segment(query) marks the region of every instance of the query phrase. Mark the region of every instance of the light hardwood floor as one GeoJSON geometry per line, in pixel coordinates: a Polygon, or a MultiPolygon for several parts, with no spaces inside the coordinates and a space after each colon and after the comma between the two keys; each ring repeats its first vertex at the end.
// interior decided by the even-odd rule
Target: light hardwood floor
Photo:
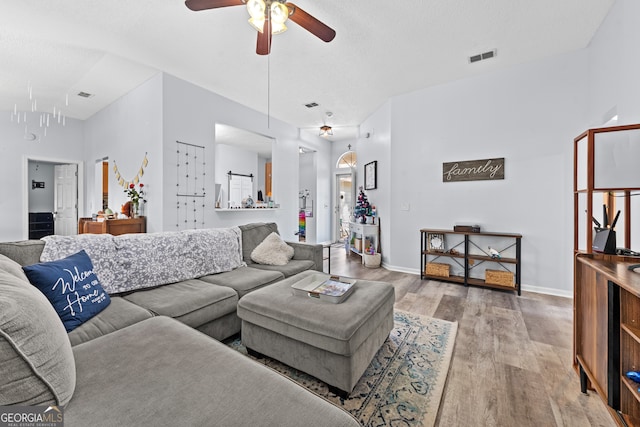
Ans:
{"type": "Polygon", "coordinates": [[[584,396],[580,391],[579,379],[572,366],[572,299],[525,292],[519,297],[515,293],[434,281],[420,280],[420,276],[384,270],[365,268],[357,255],[347,256],[343,247],[332,247],[331,252],[331,273],[364,279],[390,282],[396,287],[396,309],[458,322],[458,333],[448,379],[438,417],[437,426],[574,426],[578,427],[615,425],[599,397],[593,391],[584,396]]]}

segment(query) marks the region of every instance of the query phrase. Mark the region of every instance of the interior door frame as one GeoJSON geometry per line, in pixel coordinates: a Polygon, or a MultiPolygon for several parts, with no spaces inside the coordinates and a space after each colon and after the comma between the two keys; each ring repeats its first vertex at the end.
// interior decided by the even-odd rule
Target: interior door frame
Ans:
{"type": "Polygon", "coordinates": [[[351,193],[351,197],[352,209],[355,204],[356,198],[356,193],[355,189],[356,181],[356,172],[355,168],[348,168],[350,169],[339,170],[335,173],[334,182],[334,189],[335,187],[334,195],[335,195],[333,203],[334,203],[333,222],[334,223],[333,232],[333,242],[338,242],[340,238],[339,226],[340,212],[340,207],[339,196],[340,190],[339,185],[340,177],[350,175],[351,179],[352,189],[351,193]]]}
{"type": "Polygon", "coordinates": [[[78,174],[77,175],[77,183],[78,187],[77,200],[78,217],[84,216],[81,213],[84,206],[84,162],[79,160],[74,160],[28,155],[24,155],[23,160],[22,189],[23,187],[22,202],[22,219],[23,223],[22,228],[23,239],[27,241],[29,226],[28,218],[29,208],[29,190],[30,188],[28,179],[29,167],[29,161],[35,161],[57,164],[73,164],[77,165],[78,174]]]}

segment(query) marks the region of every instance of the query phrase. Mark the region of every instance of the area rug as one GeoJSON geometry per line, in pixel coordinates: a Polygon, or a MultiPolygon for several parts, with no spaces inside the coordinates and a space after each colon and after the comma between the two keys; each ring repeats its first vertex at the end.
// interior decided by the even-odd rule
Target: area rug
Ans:
{"type": "MultiPolygon", "coordinates": [[[[326,384],[306,374],[267,357],[256,360],[288,377],[354,415],[363,426],[434,426],[450,365],[458,324],[450,322],[400,311],[394,313],[394,328],[347,400],[330,393],[326,384]]],[[[247,354],[246,348],[241,344],[240,337],[226,343],[238,351],[247,354]]]]}

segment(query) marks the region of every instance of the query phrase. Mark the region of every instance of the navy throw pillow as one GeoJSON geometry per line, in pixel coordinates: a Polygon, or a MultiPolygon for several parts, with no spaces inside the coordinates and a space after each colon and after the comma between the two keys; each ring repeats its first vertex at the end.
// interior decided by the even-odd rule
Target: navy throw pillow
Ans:
{"type": "Polygon", "coordinates": [[[68,333],[100,312],[109,305],[110,301],[109,295],[103,289],[94,271],[91,260],[85,251],[81,250],[77,253],[56,261],[46,262],[22,267],[31,284],[38,288],[49,300],[57,312],[68,333]]]}

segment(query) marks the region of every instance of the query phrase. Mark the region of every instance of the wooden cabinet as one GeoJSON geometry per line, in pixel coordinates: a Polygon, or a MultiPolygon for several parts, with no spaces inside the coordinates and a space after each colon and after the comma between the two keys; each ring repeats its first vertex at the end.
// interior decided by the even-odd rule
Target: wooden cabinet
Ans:
{"type": "Polygon", "coordinates": [[[421,229],[421,279],[440,280],[468,285],[481,286],[507,290],[515,290],[521,296],[521,243],[522,235],[510,233],[478,232],[462,232],[438,229],[421,229]],[[485,276],[499,277],[505,271],[507,277],[513,276],[512,280],[502,281],[479,277],[476,271],[482,271],[482,264],[496,269],[484,269],[485,276]],[[444,275],[434,273],[428,268],[430,263],[440,263],[451,266],[444,275]],[[489,245],[498,253],[492,256],[489,245]]]}
{"type": "Polygon", "coordinates": [[[370,253],[370,248],[373,247],[375,253],[379,253],[379,228],[378,224],[364,224],[357,222],[350,222],[350,237],[347,243],[348,253],[354,253],[362,256],[363,253],[370,253]]]}
{"type": "MultiPolygon", "coordinates": [[[[632,197],[640,192],[640,170],[637,166],[637,160],[640,155],[640,124],[589,129],[574,139],[574,174],[573,178],[574,212],[574,252],[592,253],[595,233],[600,230],[609,228],[619,210],[620,214],[616,227],[617,235],[614,247],[634,249],[632,236],[638,238],[639,234],[633,232],[632,197]],[[603,213],[603,206],[606,206],[607,220],[603,213]]],[[[637,240],[635,251],[640,252],[637,240]]]]}
{"type": "Polygon", "coordinates": [[[79,234],[87,233],[96,234],[105,234],[118,235],[132,233],[146,233],[146,217],[137,217],[139,218],[115,219],[109,219],[102,221],[88,221],[81,219],[79,226],[79,234]]]}
{"type": "Polygon", "coordinates": [[[637,159],[640,154],[640,124],[589,129],[574,139],[574,297],[574,367],[579,371],[583,393],[589,388],[596,391],[608,407],[610,414],[619,426],[629,425],[640,426],[640,384],[627,379],[625,375],[628,371],[640,371],[640,274],[629,270],[629,266],[640,262],[640,258],[616,255],[632,253],[634,236],[638,237],[632,212],[632,197],[640,192],[640,171],[637,167],[637,159]],[[597,237],[613,231],[609,223],[621,212],[616,228],[616,240],[602,250],[597,237]],[[607,212],[608,221],[604,220],[603,210],[607,212]]]}
{"type": "Polygon", "coordinates": [[[629,270],[628,266],[638,262],[637,258],[613,256],[598,254],[578,254],[575,263],[574,310],[574,362],[580,374],[582,392],[586,392],[588,388],[594,389],[607,405],[610,413],[618,425],[640,426],[640,383],[636,383],[628,379],[625,374],[629,371],[640,371],[640,274],[629,270]]]}

